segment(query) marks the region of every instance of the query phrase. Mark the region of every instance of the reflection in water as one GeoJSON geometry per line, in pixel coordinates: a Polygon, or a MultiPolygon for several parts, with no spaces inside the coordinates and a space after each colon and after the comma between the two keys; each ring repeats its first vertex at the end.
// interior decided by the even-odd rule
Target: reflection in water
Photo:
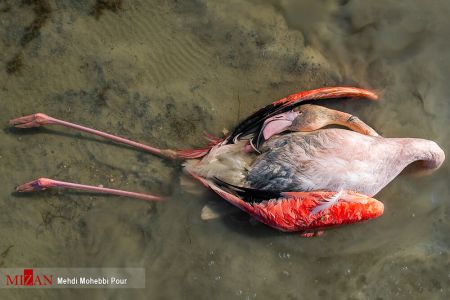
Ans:
{"type": "MultiPolygon", "coordinates": [[[[382,95],[380,104],[353,101],[332,103],[328,106],[356,114],[386,137],[419,137],[434,140],[447,152],[450,112],[447,97],[449,93],[448,15],[450,7],[446,1],[423,2],[367,1],[254,0],[240,1],[124,1],[114,10],[105,9],[96,18],[94,1],[64,1],[0,2],[1,35],[0,109],[3,120],[39,111],[163,147],[182,147],[202,144],[202,131],[220,133],[257,108],[295,91],[329,85],[346,84],[375,89],[382,95]]],[[[133,291],[85,290],[37,291],[42,297],[75,298],[87,294],[92,297],[181,298],[188,293],[193,298],[281,298],[285,299],[336,298],[448,298],[449,248],[449,162],[428,178],[401,176],[376,196],[385,203],[385,216],[371,222],[328,231],[323,238],[306,239],[280,233],[259,225],[251,225],[246,215],[238,214],[205,223],[199,217],[202,206],[209,201],[221,201],[216,196],[183,178],[177,166],[146,154],[59,129],[21,131],[4,128],[0,133],[1,247],[1,264],[5,267],[40,266],[44,267],[145,266],[147,273],[147,289],[133,291]],[[165,204],[151,204],[127,199],[61,191],[50,191],[24,197],[10,194],[14,185],[39,176],[173,195],[165,204]]],[[[19,291],[15,296],[25,299],[29,291],[19,291]]]]}

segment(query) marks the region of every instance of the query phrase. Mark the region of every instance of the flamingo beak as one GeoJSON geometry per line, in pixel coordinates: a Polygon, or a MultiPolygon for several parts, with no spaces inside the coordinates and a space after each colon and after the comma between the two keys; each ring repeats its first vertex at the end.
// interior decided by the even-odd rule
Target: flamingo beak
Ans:
{"type": "Polygon", "coordinates": [[[340,125],[365,135],[375,136],[379,136],[377,132],[369,126],[363,122],[357,117],[347,113],[339,111],[316,105],[306,104],[308,105],[301,106],[298,110],[299,114],[292,124],[291,130],[306,132],[317,130],[330,125],[340,125]]]}
{"type": "Polygon", "coordinates": [[[343,112],[330,109],[328,114],[329,124],[331,125],[333,124],[343,126],[360,133],[365,135],[376,136],[380,135],[372,128],[366,124],[357,117],[343,112]]]}
{"type": "Polygon", "coordinates": [[[293,122],[297,117],[299,115],[298,112],[293,111],[289,111],[289,112],[279,114],[266,120],[265,121],[262,128],[262,133],[265,140],[269,139],[272,136],[282,132],[286,130],[291,126],[293,122]]]}

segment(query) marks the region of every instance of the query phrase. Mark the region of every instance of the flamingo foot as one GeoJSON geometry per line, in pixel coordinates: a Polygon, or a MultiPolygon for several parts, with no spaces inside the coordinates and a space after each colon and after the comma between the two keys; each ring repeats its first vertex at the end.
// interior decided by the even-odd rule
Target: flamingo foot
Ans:
{"type": "Polygon", "coordinates": [[[52,180],[45,178],[41,178],[25,183],[16,187],[16,191],[19,192],[31,192],[44,190],[51,187],[54,187],[55,185],[52,180]]]}
{"type": "Polygon", "coordinates": [[[309,232],[305,232],[301,233],[301,236],[305,238],[318,237],[323,235],[324,233],[324,231],[307,231],[309,232]]]}
{"type": "Polygon", "coordinates": [[[38,127],[49,124],[54,124],[53,119],[47,115],[42,113],[35,113],[37,114],[33,114],[13,119],[9,121],[9,124],[18,128],[27,128],[38,127]]]}

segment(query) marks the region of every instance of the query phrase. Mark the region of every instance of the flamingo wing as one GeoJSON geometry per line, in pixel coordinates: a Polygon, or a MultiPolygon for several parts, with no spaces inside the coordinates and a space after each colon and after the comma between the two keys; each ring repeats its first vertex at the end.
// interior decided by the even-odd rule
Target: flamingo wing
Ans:
{"type": "Polygon", "coordinates": [[[287,192],[265,191],[239,187],[232,185],[216,179],[205,179],[193,173],[190,174],[230,203],[251,215],[264,224],[282,231],[291,232],[317,230],[347,224],[355,223],[375,218],[382,215],[384,207],[382,203],[372,198],[362,194],[346,190],[337,192],[323,191],[299,192],[287,192]]]}

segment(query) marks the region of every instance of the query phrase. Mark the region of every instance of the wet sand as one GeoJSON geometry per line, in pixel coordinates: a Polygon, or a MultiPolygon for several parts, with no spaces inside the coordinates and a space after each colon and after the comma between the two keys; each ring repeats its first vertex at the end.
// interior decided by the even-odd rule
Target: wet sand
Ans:
{"type": "Polygon", "coordinates": [[[0,290],[0,298],[75,299],[80,297],[118,299],[125,298],[150,299],[313,299],[449,299],[450,250],[449,160],[435,173],[427,177],[400,176],[375,197],[385,203],[385,214],[377,220],[327,231],[322,238],[304,239],[295,234],[284,234],[261,225],[252,225],[244,214],[236,214],[214,221],[203,222],[200,218],[201,207],[211,201],[221,201],[217,196],[184,179],[179,166],[156,157],[68,130],[52,127],[22,131],[9,128],[6,120],[35,112],[41,112],[164,148],[203,146],[203,131],[219,135],[257,108],[296,91],[324,86],[355,85],[375,90],[381,95],[381,102],[351,101],[323,104],[355,114],[386,137],[420,137],[436,141],[449,156],[450,91],[449,19],[450,5],[444,1],[410,1],[407,5],[388,0],[375,2],[291,0],[203,1],[117,1],[110,7],[96,7],[95,1],[64,1],[0,2],[0,115],[4,125],[0,133],[0,263],[1,267],[146,267],[146,290],[0,290]],[[14,186],[41,176],[171,196],[170,202],[154,204],[129,199],[59,190],[27,195],[13,194],[14,186]]]}

